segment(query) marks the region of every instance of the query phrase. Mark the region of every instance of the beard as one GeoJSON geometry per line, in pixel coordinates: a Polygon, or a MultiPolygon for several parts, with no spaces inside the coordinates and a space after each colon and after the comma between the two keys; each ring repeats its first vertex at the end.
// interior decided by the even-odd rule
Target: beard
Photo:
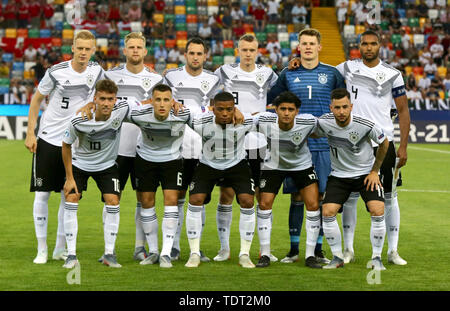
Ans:
{"type": "Polygon", "coordinates": [[[369,61],[369,62],[374,60],[378,58],[379,56],[379,49],[378,51],[373,53],[373,56],[369,57],[362,53],[362,58],[367,61],[369,61]]]}
{"type": "Polygon", "coordinates": [[[136,59],[137,58],[130,57],[128,60],[128,62],[132,65],[139,65],[141,62],[142,64],[143,58],[144,57],[140,57],[136,59]]]}

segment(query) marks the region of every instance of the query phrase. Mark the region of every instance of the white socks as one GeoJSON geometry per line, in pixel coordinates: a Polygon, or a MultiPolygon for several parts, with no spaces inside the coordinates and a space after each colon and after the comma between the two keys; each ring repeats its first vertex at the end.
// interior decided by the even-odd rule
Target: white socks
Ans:
{"type": "Polygon", "coordinates": [[[78,203],[74,203],[66,202],[64,208],[65,209],[64,214],[64,229],[67,243],[68,255],[76,255],[76,243],[78,228],[77,215],[78,203]]]}
{"type": "Polygon", "coordinates": [[[320,210],[314,211],[308,211],[307,209],[306,214],[306,247],[305,258],[316,256],[314,253],[318,238],[320,230],[321,223],[320,222],[320,210]]]}
{"type": "Polygon", "coordinates": [[[188,204],[188,209],[186,215],[186,231],[189,243],[190,249],[190,254],[196,254],[200,255],[200,239],[202,227],[202,211],[204,208],[204,206],[199,206],[188,204]]]}
{"type": "Polygon", "coordinates": [[[244,208],[240,207],[240,213],[239,228],[241,240],[241,247],[239,257],[242,255],[249,255],[251,245],[254,234],[255,228],[255,207],[249,208],[244,208]]]}
{"type": "Polygon", "coordinates": [[[400,218],[400,214],[398,202],[397,194],[385,193],[385,219],[386,227],[388,242],[388,254],[392,251],[397,251],[399,236],[400,218]]]}
{"type": "Polygon", "coordinates": [[[170,255],[178,225],[178,206],[165,206],[164,211],[164,215],[162,223],[163,247],[162,245],[161,257],[166,255],[170,257],[170,255]]]}
{"type": "Polygon", "coordinates": [[[382,250],[384,242],[386,231],[385,217],[386,216],[383,215],[379,216],[371,216],[371,221],[370,238],[372,246],[373,253],[372,254],[372,258],[377,257],[381,257],[382,250]]]}
{"type": "Polygon", "coordinates": [[[141,209],[140,218],[143,230],[145,234],[146,239],[149,246],[149,253],[159,253],[158,242],[158,222],[155,207],[146,209],[144,208],[141,209]]]}
{"type": "Polygon", "coordinates": [[[61,191],[61,196],[60,203],[58,211],[58,215],[57,234],[55,246],[55,249],[65,249],[66,245],[66,242],[64,230],[64,214],[65,198],[64,191],[61,191]]]}
{"type": "Polygon", "coordinates": [[[136,229],[135,240],[135,248],[142,247],[146,246],[145,245],[146,240],[144,230],[143,232],[142,224],[140,219],[141,215],[142,204],[139,202],[136,203],[135,220],[136,229]]]}
{"type": "Polygon", "coordinates": [[[232,205],[223,205],[219,203],[217,208],[216,219],[217,229],[220,242],[222,250],[230,250],[229,240],[230,236],[230,231],[232,219],[232,205]]]}
{"type": "Polygon", "coordinates": [[[270,257],[270,242],[271,238],[272,218],[272,210],[262,210],[258,208],[257,211],[257,224],[258,234],[260,245],[261,256],[265,255],[270,257]]]}
{"type": "Polygon", "coordinates": [[[104,232],[105,250],[105,254],[113,254],[118,232],[120,220],[120,205],[105,205],[106,215],[105,214],[104,232]]]}
{"type": "Polygon", "coordinates": [[[354,253],[354,236],[357,220],[357,204],[359,197],[359,192],[352,192],[349,197],[347,201],[343,204],[342,222],[344,243],[344,249],[347,249],[354,253]]]}
{"type": "Polygon", "coordinates": [[[41,251],[47,249],[47,236],[48,214],[48,201],[50,196],[50,192],[35,192],[35,196],[33,206],[33,216],[35,228],[36,237],[38,242],[38,251],[41,251]]]}
{"type": "Polygon", "coordinates": [[[331,249],[333,255],[343,259],[342,245],[341,234],[340,229],[335,216],[328,217],[323,215],[323,228],[324,234],[331,249]]]}
{"type": "Polygon", "coordinates": [[[184,209],[185,199],[179,199],[177,203],[178,205],[178,220],[177,229],[173,243],[173,248],[180,250],[180,238],[184,220],[184,209]]]}

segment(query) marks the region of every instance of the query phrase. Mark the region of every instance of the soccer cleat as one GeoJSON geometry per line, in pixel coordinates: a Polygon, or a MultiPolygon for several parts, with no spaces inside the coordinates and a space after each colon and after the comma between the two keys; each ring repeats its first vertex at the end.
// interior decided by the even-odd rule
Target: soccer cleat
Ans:
{"type": "Polygon", "coordinates": [[[101,263],[103,263],[103,261],[104,255],[102,255],[97,261],[101,263]]]}
{"type": "Polygon", "coordinates": [[[298,261],[299,260],[298,253],[289,252],[280,262],[283,263],[293,263],[298,261]]]}
{"type": "Polygon", "coordinates": [[[203,262],[210,262],[210,258],[208,257],[200,250],[200,261],[203,262]]]}
{"type": "Polygon", "coordinates": [[[176,249],[177,248],[172,248],[171,251],[170,258],[171,256],[171,261],[175,261],[179,260],[180,256],[180,250],[176,249]]]}
{"type": "Polygon", "coordinates": [[[38,264],[43,264],[47,263],[48,255],[48,251],[47,249],[43,249],[45,250],[38,251],[37,255],[33,261],[33,263],[38,264]]]}
{"type": "Polygon", "coordinates": [[[134,252],[133,259],[139,261],[141,261],[147,258],[148,256],[148,254],[144,246],[140,246],[142,247],[136,247],[134,252]]]}
{"type": "Polygon", "coordinates": [[[397,265],[406,265],[407,263],[407,261],[406,261],[400,257],[397,251],[393,251],[389,253],[388,254],[388,262],[397,265]]]}
{"type": "Polygon", "coordinates": [[[115,254],[104,254],[103,257],[103,264],[110,267],[114,268],[118,268],[123,267],[117,262],[117,258],[115,254]]]}
{"type": "Polygon", "coordinates": [[[218,261],[218,262],[222,261],[226,261],[226,260],[230,259],[230,251],[228,250],[220,249],[218,253],[213,259],[214,261],[218,261]]]}
{"type": "Polygon", "coordinates": [[[278,258],[271,253],[270,252],[269,257],[271,262],[277,262],[278,260],[278,258]]]}
{"type": "Polygon", "coordinates": [[[159,258],[160,267],[163,268],[172,268],[171,258],[169,256],[165,255],[159,258]]]}
{"type": "Polygon", "coordinates": [[[264,255],[262,256],[261,256],[257,264],[256,263],[256,267],[263,268],[267,267],[269,266],[271,261],[269,256],[265,255],[264,255]]]}
{"type": "Polygon", "coordinates": [[[77,265],[79,265],[79,261],[77,259],[76,255],[68,255],[63,266],[62,267],[64,268],[71,269],[75,267],[77,265]]]}
{"type": "Polygon", "coordinates": [[[322,267],[322,269],[333,269],[340,268],[344,266],[344,260],[336,256],[334,256],[332,260],[325,266],[322,267]]]}
{"type": "MultiPolygon", "coordinates": [[[[249,256],[249,255],[244,254],[239,257],[239,264],[244,268],[255,268],[255,266],[252,262],[249,256]]],[[[270,262],[270,259],[269,260],[270,262]]]]}
{"type": "Polygon", "coordinates": [[[198,267],[200,264],[201,260],[199,255],[195,253],[192,253],[189,258],[189,259],[185,265],[185,267],[192,268],[198,267]]]}
{"type": "Polygon", "coordinates": [[[328,264],[330,263],[330,261],[329,259],[325,257],[325,252],[322,250],[318,251],[316,251],[315,254],[316,258],[319,263],[328,264]]]}
{"type": "Polygon", "coordinates": [[[371,261],[371,267],[373,270],[380,271],[386,270],[386,269],[383,264],[380,257],[373,257],[371,261]]]}
{"type": "Polygon", "coordinates": [[[322,267],[314,256],[309,256],[309,257],[305,259],[305,266],[310,267],[308,268],[322,269],[322,267]]]}
{"type": "Polygon", "coordinates": [[[141,265],[145,265],[154,264],[158,262],[159,260],[159,254],[157,253],[150,253],[145,259],[140,262],[141,265]]]}
{"type": "Polygon", "coordinates": [[[52,257],[53,260],[65,260],[67,257],[67,250],[62,248],[63,249],[54,249],[52,257]]]}
{"type": "Polygon", "coordinates": [[[354,253],[351,251],[347,249],[344,252],[344,264],[349,264],[347,263],[354,262],[355,260],[354,253]]]}

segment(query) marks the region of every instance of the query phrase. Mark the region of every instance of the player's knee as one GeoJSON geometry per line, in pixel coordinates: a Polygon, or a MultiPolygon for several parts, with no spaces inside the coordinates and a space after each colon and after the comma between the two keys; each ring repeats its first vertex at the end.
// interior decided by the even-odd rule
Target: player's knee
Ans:
{"type": "Polygon", "coordinates": [[[272,209],[272,202],[261,200],[259,204],[259,208],[262,210],[268,210],[272,209]]]}
{"type": "Polygon", "coordinates": [[[204,196],[200,195],[191,195],[189,198],[189,204],[197,206],[203,205],[204,201],[204,196]]]}
{"type": "Polygon", "coordinates": [[[239,203],[242,208],[247,208],[249,209],[253,207],[254,206],[254,202],[252,197],[251,199],[249,198],[239,198],[239,203]]]}
{"type": "Polygon", "coordinates": [[[114,206],[119,205],[119,203],[120,201],[118,196],[109,196],[105,198],[105,203],[106,205],[110,205],[114,206]]]}
{"type": "Polygon", "coordinates": [[[146,209],[148,208],[152,208],[155,204],[155,200],[151,198],[141,198],[141,200],[142,208],[146,209]]]}
{"type": "Polygon", "coordinates": [[[232,188],[230,192],[230,188],[221,188],[219,202],[224,205],[228,205],[232,204],[234,197],[234,190],[233,192],[232,188]]]}
{"type": "Polygon", "coordinates": [[[305,202],[305,204],[307,211],[315,211],[319,210],[319,201],[311,201],[309,202],[305,202]]]}
{"type": "Polygon", "coordinates": [[[372,216],[382,216],[384,213],[384,203],[380,201],[371,201],[367,203],[368,208],[371,215],[372,216]]]}
{"type": "Polygon", "coordinates": [[[331,205],[325,204],[324,204],[322,208],[322,216],[325,217],[331,217],[336,215],[335,209],[330,206],[331,205]]]}
{"type": "Polygon", "coordinates": [[[67,195],[66,200],[65,198],[66,202],[73,203],[78,203],[80,198],[80,195],[78,195],[74,193],[67,195]]]}

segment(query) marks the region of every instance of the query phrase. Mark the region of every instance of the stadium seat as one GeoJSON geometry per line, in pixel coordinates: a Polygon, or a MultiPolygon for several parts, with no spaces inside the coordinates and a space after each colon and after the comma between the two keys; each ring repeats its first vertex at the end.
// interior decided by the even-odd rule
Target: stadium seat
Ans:
{"type": "Polygon", "coordinates": [[[447,73],[447,68],[443,66],[439,66],[441,67],[438,67],[438,71],[437,71],[439,76],[442,78],[446,78],[445,77],[447,73]]]}
{"type": "Polygon", "coordinates": [[[387,31],[389,28],[389,22],[385,20],[380,23],[380,27],[383,31],[387,31]]]}
{"type": "Polygon", "coordinates": [[[219,7],[217,6],[208,6],[207,8],[208,16],[210,16],[214,14],[215,13],[217,14],[219,11],[219,7]]]}
{"type": "Polygon", "coordinates": [[[289,56],[291,53],[292,52],[290,48],[282,48],[281,50],[282,56],[289,56]]]}
{"type": "Polygon", "coordinates": [[[224,56],[224,64],[231,64],[235,63],[236,60],[234,56],[224,56]]]}
{"type": "Polygon", "coordinates": [[[126,30],[123,30],[119,32],[119,34],[121,39],[126,38],[124,37],[130,33],[130,32],[126,30]]]}
{"type": "Polygon", "coordinates": [[[54,30],[61,31],[63,30],[63,22],[59,21],[56,21],[54,26],[54,30]]]}
{"type": "Polygon", "coordinates": [[[197,6],[197,0],[186,0],[185,3],[186,7],[193,6],[197,6]]]}
{"type": "Polygon", "coordinates": [[[174,48],[176,45],[176,40],[174,39],[166,39],[165,42],[165,47],[169,49],[174,48]]]}
{"type": "Polygon", "coordinates": [[[235,52],[234,48],[224,48],[223,53],[224,56],[234,56],[235,54],[235,52]]]}
{"type": "Polygon", "coordinates": [[[412,71],[415,76],[420,75],[424,75],[424,68],[420,66],[416,66],[412,68],[412,71]]]}
{"type": "Polygon", "coordinates": [[[408,21],[408,26],[412,28],[417,27],[419,27],[419,19],[415,17],[413,18],[409,18],[408,21]]]}
{"type": "Polygon", "coordinates": [[[73,40],[74,36],[74,30],[72,29],[63,29],[62,34],[62,38],[65,39],[69,39],[73,40]]]}
{"type": "Polygon", "coordinates": [[[197,15],[202,16],[206,16],[208,14],[208,10],[206,6],[198,6],[197,9],[197,15]]]}
{"type": "Polygon", "coordinates": [[[345,38],[349,37],[350,35],[354,35],[355,33],[355,26],[353,25],[344,25],[343,32],[345,38]]]}
{"type": "Polygon", "coordinates": [[[249,24],[243,24],[243,26],[245,33],[251,33],[255,30],[254,29],[253,25],[249,24]]]}
{"type": "Polygon", "coordinates": [[[293,33],[295,32],[295,28],[294,24],[287,24],[287,32],[289,33],[293,33]]]}
{"type": "Polygon", "coordinates": [[[173,3],[173,5],[178,6],[176,5],[180,5],[184,6],[185,4],[185,0],[174,0],[173,3]]]}
{"type": "Polygon", "coordinates": [[[424,24],[427,22],[427,18],[421,17],[419,20],[419,27],[422,28],[423,28],[424,24]]]}
{"type": "Polygon", "coordinates": [[[70,54],[72,53],[71,46],[67,45],[63,45],[62,47],[61,45],[61,53],[64,54],[70,54]]]}
{"type": "Polygon", "coordinates": [[[124,38],[120,38],[119,41],[119,46],[120,48],[124,48],[125,45],[124,38]]]}
{"type": "Polygon", "coordinates": [[[289,36],[289,41],[297,41],[298,39],[298,34],[296,33],[290,33],[289,36]]]}
{"type": "Polygon", "coordinates": [[[17,30],[14,28],[7,28],[5,32],[5,37],[8,38],[16,38],[17,36],[17,30]]]}
{"type": "Polygon", "coordinates": [[[405,71],[405,73],[408,77],[412,72],[412,67],[410,66],[406,66],[404,67],[405,71]]]}
{"type": "Polygon", "coordinates": [[[106,46],[102,46],[100,47],[100,51],[101,51],[106,55],[107,55],[108,49],[108,47],[106,46]]]}
{"type": "Polygon", "coordinates": [[[197,36],[198,32],[198,24],[196,23],[187,23],[189,24],[185,24],[187,25],[187,29],[188,35],[189,37],[193,36],[197,36]]]}
{"type": "Polygon", "coordinates": [[[222,56],[213,56],[213,65],[222,65],[224,62],[224,57],[222,56]]]}
{"type": "Polygon", "coordinates": [[[290,41],[290,46],[291,50],[296,50],[298,46],[299,42],[297,41],[290,41]]]}
{"type": "Polygon", "coordinates": [[[391,37],[391,42],[394,46],[402,44],[401,43],[401,41],[402,39],[400,34],[392,34],[391,37]]]}
{"type": "Polygon", "coordinates": [[[400,18],[405,18],[406,16],[406,10],[401,8],[399,8],[398,7],[397,12],[400,18]]]}
{"type": "Polygon", "coordinates": [[[163,39],[155,39],[154,38],[153,43],[152,45],[156,47],[159,47],[159,45],[165,46],[165,40],[163,39]]]}
{"type": "Polygon", "coordinates": [[[291,41],[289,39],[289,34],[286,32],[279,32],[278,35],[278,41],[281,42],[287,42],[291,41]]]}
{"type": "Polygon", "coordinates": [[[155,13],[154,12],[153,17],[154,22],[158,23],[162,23],[160,24],[164,23],[164,15],[159,13],[155,13]]]}
{"type": "Polygon", "coordinates": [[[262,47],[263,48],[259,48],[258,51],[260,54],[268,56],[269,54],[269,52],[266,48],[262,47]]]}
{"type": "Polygon", "coordinates": [[[178,64],[174,63],[169,63],[166,65],[166,69],[168,70],[171,69],[178,68],[178,64]]]}
{"type": "Polygon", "coordinates": [[[188,14],[186,17],[186,23],[198,23],[198,16],[195,14],[188,14]]]}
{"type": "Polygon", "coordinates": [[[72,55],[70,54],[62,54],[63,61],[67,61],[72,59],[72,55]]]}
{"type": "Polygon", "coordinates": [[[23,71],[12,71],[11,73],[11,77],[13,78],[22,79],[23,77],[23,71]]]}
{"type": "Polygon", "coordinates": [[[414,34],[413,37],[413,41],[415,46],[418,47],[423,47],[425,40],[425,38],[423,34],[414,34]]]}
{"type": "Polygon", "coordinates": [[[13,62],[12,69],[14,71],[19,71],[23,72],[25,69],[25,67],[24,62],[13,62]]]}
{"type": "Polygon", "coordinates": [[[355,28],[355,34],[362,34],[365,30],[365,26],[363,25],[356,25],[355,28]]]}
{"type": "Polygon", "coordinates": [[[164,14],[163,17],[163,22],[167,22],[169,20],[175,21],[175,15],[173,14],[164,14]]]}
{"type": "Polygon", "coordinates": [[[57,5],[64,5],[65,1],[66,0],[54,0],[54,2],[53,3],[57,5]]]}
{"type": "Polygon", "coordinates": [[[283,50],[283,48],[287,49],[291,49],[291,45],[289,41],[282,41],[280,42],[280,46],[283,50]]]}
{"type": "Polygon", "coordinates": [[[411,27],[407,26],[403,26],[400,28],[406,32],[404,33],[410,34],[411,32],[411,27]]]}
{"type": "Polygon", "coordinates": [[[132,33],[133,32],[141,32],[143,30],[142,27],[142,23],[138,21],[136,22],[131,22],[130,24],[132,33]]]}
{"type": "Polygon", "coordinates": [[[278,33],[283,32],[288,32],[287,29],[287,28],[286,24],[278,24],[277,27],[277,31],[278,33]]]}
{"type": "Polygon", "coordinates": [[[36,65],[36,62],[25,62],[24,65],[24,71],[30,71],[32,67],[36,65]]]}
{"type": "Polygon", "coordinates": [[[54,17],[52,17],[55,22],[63,22],[64,20],[64,13],[62,12],[55,12],[53,16],[54,17]]]}
{"type": "Polygon", "coordinates": [[[428,16],[431,21],[433,21],[438,18],[439,14],[439,11],[436,9],[429,9],[428,12],[428,16]]]}
{"type": "Polygon", "coordinates": [[[6,62],[12,62],[12,61],[14,57],[12,53],[4,53],[2,56],[2,60],[6,62]]]}
{"type": "Polygon", "coordinates": [[[64,21],[63,24],[63,29],[73,29],[73,28],[68,22],[64,21]]]}
{"type": "Polygon", "coordinates": [[[223,47],[226,48],[234,48],[234,41],[232,40],[224,40],[223,43],[223,47]]]}
{"type": "Polygon", "coordinates": [[[265,32],[268,33],[276,33],[277,31],[277,25],[273,24],[267,24],[265,28],[265,32]]]}
{"type": "Polygon", "coordinates": [[[178,48],[185,48],[185,47],[187,43],[187,39],[177,39],[176,43],[178,48]]]}
{"type": "Polygon", "coordinates": [[[39,37],[42,38],[50,38],[51,36],[51,30],[49,29],[42,29],[41,28],[39,37]]]}
{"type": "Polygon", "coordinates": [[[175,15],[185,15],[186,13],[186,7],[183,5],[184,6],[176,5],[174,8],[175,15]]]}
{"type": "Polygon", "coordinates": [[[10,79],[8,78],[0,78],[0,86],[8,86],[9,88],[10,83],[10,79]]]}
{"type": "Polygon", "coordinates": [[[28,36],[28,29],[24,28],[20,29],[17,29],[16,34],[17,38],[27,38],[28,36]]]}
{"type": "Polygon", "coordinates": [[[351,49],[349,54],[349,58],[352,59],[356,59],[361,57],[361,55],[359,49],[351,49]]]}
{"type": "Polygon", "coordinates": [[[186,23],[186,15],[175,15],[175,21],[174,19],[175,24],[180,23],[186,23]]]}
{"type": "Polygon", "coordinates": [[[187,40],[187,31],[176,31],[176,38],[177,40],[182,39],[187,40]]]}
{"type": "Polygon", "coordinates": [[[99,38],[95,40],[97,41],[96,42],[97,46],[103,47],[104,46],[108,46],[108,39],[106,38],[99,38]]]}
{"type": "Polygon", "coordinates": [[[218,0],[207,0],[207,5],[208,7],[213,6],[218,6],[218,0]]]}
{"type": "Polygon", "coordinates": [[[186,14],[189,14],[187,15],[192,14],[197,15],[197,9],[194,5],[194,7],[189,6],[187,7],[186,8],[186,14]]]}
{"type": "Polygon", "coordinates": [[[178,31],[187,31],[187,24],[185,23],[176,23],[175,26],[175,30],[178,31]]]}
{"type": "Polygon", "coordinates": [[[257,38],[259,43],[262,43],[266,41],[267,39],[267,34],[263,32],[259,32],[255,33],[256,38],[257,38]]]}
{"type": "Polygon", "coordinates": [[[24,79],[33,79],[34,77],[34,71],[24,71],[23,75],[24,79]]]}
{"type": "Polygon", "coordinates": [[[147,48],[146,46],[147,52],[147,54],[150,55],[154,55],[154,46],[148,46],[147,48]]]}

